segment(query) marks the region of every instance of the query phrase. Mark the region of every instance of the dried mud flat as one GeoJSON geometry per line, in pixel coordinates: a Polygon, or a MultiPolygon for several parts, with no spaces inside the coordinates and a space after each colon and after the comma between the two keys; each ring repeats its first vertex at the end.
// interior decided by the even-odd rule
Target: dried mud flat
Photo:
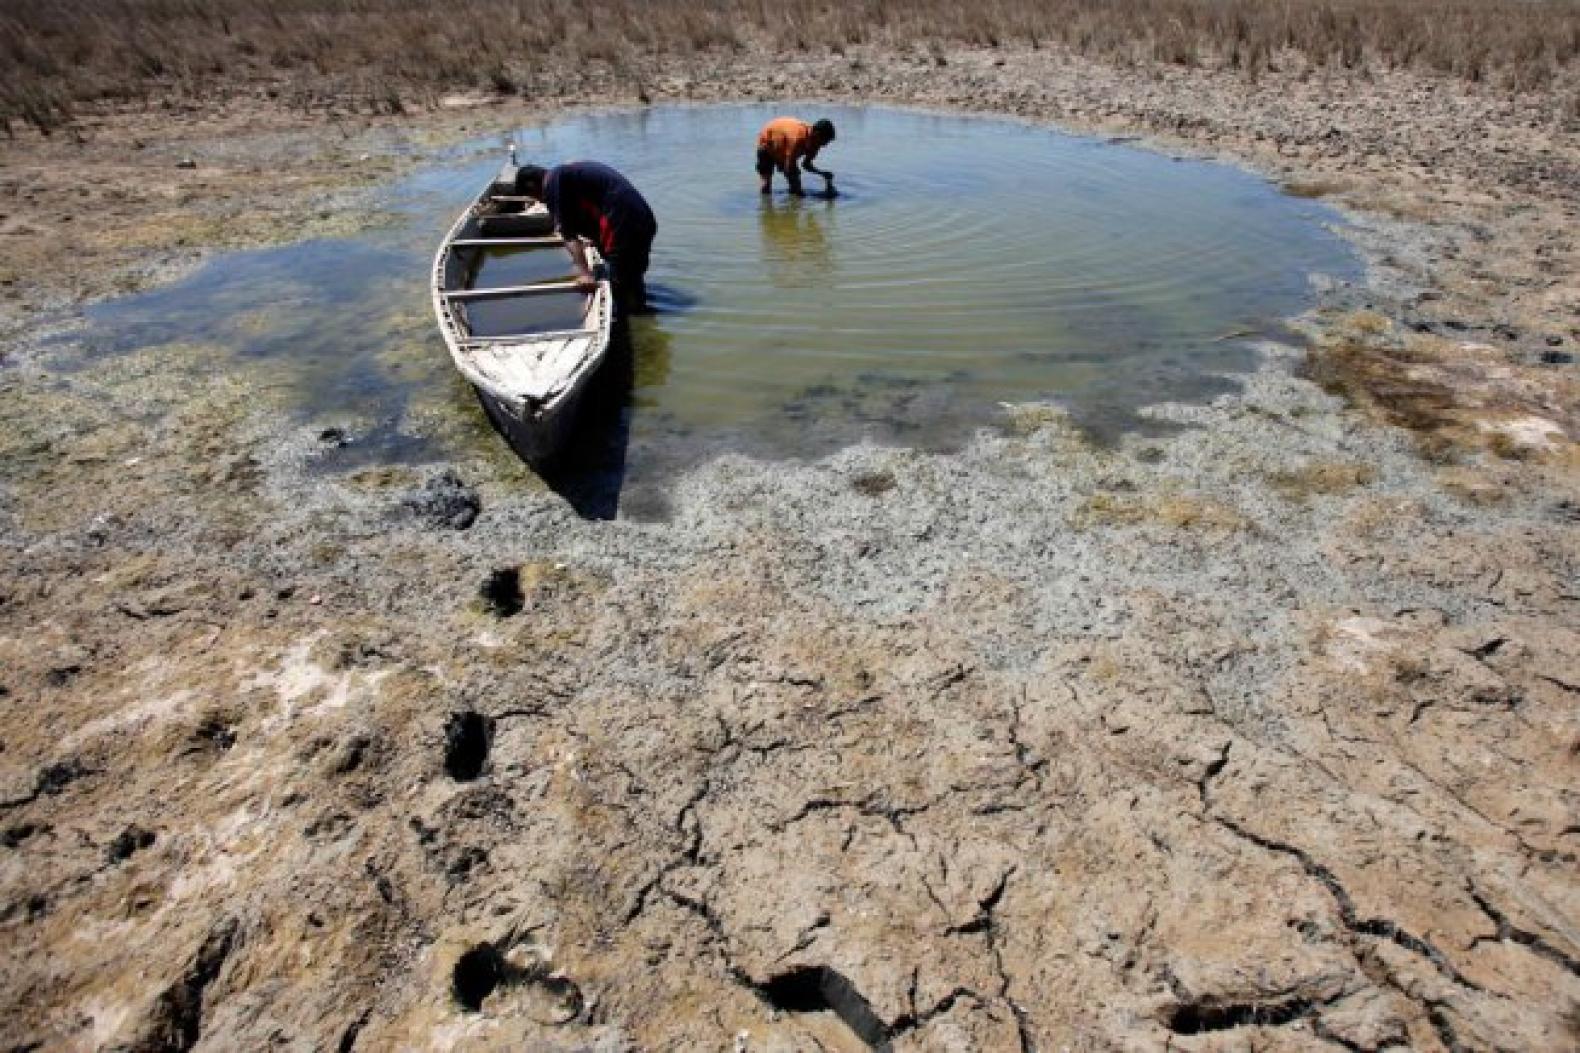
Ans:
{"type": "MultiPolygon", "coordinates": [[[[159,278],[218,237],[171,244],[164,217],[185,216],[244,241],[334,226],[356,190],[430,137],[521,120],[521,110],[491,107],[338,129],[234,110],[190,131],[154,123],[144,161],[119,151],[138,119],[108,118],[88,145],[8,145],[10,292],[3,390],[0,627],[0,917],[4,1034],[21,1049],[548,1049],[1573,1048],[1580,1040],[1580,897],[1577,893],[1580,489],[1575,482],[1576,136],[1548,104],[1415,80],[1247,83],[1199,71],[1117,71],[1042,52],[962,52],[947,61],[890,54],[648,71],[652,97],[851,96],[1019,113],[1239,158],[1357,209],[1355,236],[1375,263],[1369,288],[1331,290],[1307,326],[1312,352],[1274,346],[1240,395],[1155,412],[1180,432],[1096,449],[1045,407],[1012,410],[1006,430],[948,456],[862,446],[809,465],[721,458],[676,480],[667,523],[585,523],[486,440],[450,466],[311,473],[318,434],[284,424],[245,367],[177,392],[161,379],[193,346],[127,356],[91,372],[56,374],[25,333],[43,305],[159,278]],[[102,242],[65,277],[49,164],[74,153],[83,172],[123,172],[137,201],[98,200],[102,242]],[[268,163],[288,182],[253,229],[242,175],[268,163]]],[[[574,101],[620,94],[621,83],[557,79],[534,94],[574,101]]]]}

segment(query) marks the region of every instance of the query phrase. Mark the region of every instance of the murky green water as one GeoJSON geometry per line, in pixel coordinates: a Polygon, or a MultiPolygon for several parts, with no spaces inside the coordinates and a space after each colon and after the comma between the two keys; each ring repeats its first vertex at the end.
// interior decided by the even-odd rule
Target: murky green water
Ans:
{"type": "MultiPolygon", "coordinates": [[[[740,106],[676,107],[574,118],[517,135],[530,160],[605,159],[627,173],[651,200],[661,224],[650,277],[660,314],[634,325],[625,464],[630,471],[726,447],[793,455],[821,452],[862,436],[932,447],[949,446],[997,418],[1002,401],[1055,400],[1100,433],[1134,426],[1137,408],[1160,400],[1205,398],[1229,385],[1224,376],[1251,364],[1243,336],[1268,330],[1309,303],[1312,272],[1350,278],[1358,264],[1326,226],[1333,214],[1229,166],[1189,161],[1011,122],[878,109],[740,106]],[[756,129],[781,111],[833,118],[840,135],[821,160],[837,172],[840,196],[831,200],[759,196],[752,166],[756,129]]],[[[93,308],[96,345],[112,350],[180,340],[213,343],[242,358],[266,359],[292,403],[311,416],[347,412],[385,422],[390,436],[422,430],[407,419],[412,401],[441,398],[457,415],[477,412],[454,379],[429,313],[426,285],[431,254],[441,233],[503,158],[474,144],[463,160],[442,161],[393,187],[390,196],[410,221],[360,238],[227,255],[177,286],[93,308]]],[[[562,268],[537,253],[489,263],[505,281],[536,280],[562,268]]],[[[424,456],[420,436],[398,454],[424,456]]]]}

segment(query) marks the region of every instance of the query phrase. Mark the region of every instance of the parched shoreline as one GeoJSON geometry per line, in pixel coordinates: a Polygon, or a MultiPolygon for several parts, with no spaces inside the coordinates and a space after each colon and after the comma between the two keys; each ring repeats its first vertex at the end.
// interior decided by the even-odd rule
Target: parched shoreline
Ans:
{"type": "Polygon", "coordinates": [[[343,231],[368,187],[438,143],[547,118],[570,104],[631,102],[632,86],[610,75],[523,85],[534,104],[478,98],[414,118],[304,118],[252,103],[170,120],[123,113],[83,127],[86,142],[18,140],[0,168],[6,253],[0,632],[0,820],[6,1034],[50,1048],[843,1048],[884,1040],[898,1048],[1564,1048],[1580,1034],[1580,884],[1576,884],[1580,512],[1574,348],[1580,341],[1580,140],[1549,102],[1388,73],[1363,82],[1103,66],[1050,51],[982,49],[933,56],[860,51],[772,65],[753,57],[672,63],[641,78],[650,100],[818,97],[1002,112],[1239,161],[1352,210],[1372,278],[1305,319],[1311,350],[1274,346],[1240,395],[1156,411],[1183,431],[1097,449],[1052,414],[1028,408],[954,455],[861,446],[809,465],[723,457],[677,480],[668,523],[584,523],[487,440],[451,465],[323,477],[303,470],[317,437],[278,418],[245,368],[186,391],[159,382],[177,346],[85,374],[50,377],[26,331],[66,305],[158,280],[215,248],[343,231]],[[482,508],[467,530],[434,510],[450,468],[482,508]]]}

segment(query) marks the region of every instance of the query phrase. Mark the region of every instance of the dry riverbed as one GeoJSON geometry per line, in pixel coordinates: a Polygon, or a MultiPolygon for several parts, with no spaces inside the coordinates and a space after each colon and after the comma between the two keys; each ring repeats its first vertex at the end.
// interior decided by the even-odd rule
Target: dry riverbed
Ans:
{"type": "Polygon", "coordinates": [[[1238,395],[1152,411],[1178,431],[1096,447],[1045,406],[1008,410],[1004,429],[949,455],[860,446],[811,464],[722,457],[674,480],[666,522],[585,522],[514,462],[469,409],[470,451],[447,465],[311,472],[324,441],[274,410],[261,363],[172,389],[213,352],[177,344],[62,373],[38,328],[70,334],[72,305],[169,278],[216,248],[338,232],[379,219],[365,190],[445,144],[590,101],[633,102],[638,80],[605,69],[578,80],[548,69],[522,100],[462,99],[413,117],[302,116],[241,99],[203,110],[105,115],[71,139],[8,141],[0,158],[4,365],[0,369],[0,918],[4,1033],[22,1048],[863,1049],[1572,1048],[1580,1039],[1580,619],[1575,343],[1580,342],[1580,143],[1551,98],[1507,96],[1392,74],[1346,81],[1110,68],[1043,51],[969,51],[679,63],[642,71],[650,99],[816,96],[1006,112],[1234,159],[1351,209],[1372,270],[1367,288],[1332,290],[1302,326],[1311,348],[1274,345],[1238,395]]]}

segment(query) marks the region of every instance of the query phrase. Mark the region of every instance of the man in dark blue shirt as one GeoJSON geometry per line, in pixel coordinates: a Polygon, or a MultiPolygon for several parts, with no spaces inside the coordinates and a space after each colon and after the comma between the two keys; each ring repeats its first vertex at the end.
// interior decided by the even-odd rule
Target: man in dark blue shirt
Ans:
{"type": "Polygon", "coordinates": [[[647,308],[645,277],[658,224],[648,204],[634,186],[613,168],[595,161],[572,162],[549,169],[528,164],[517,171],[517,191],[545,203],[573,259],[580,287],[591,288],[594,281],[582,238],[596,244],[609,266],[618,308],[628,313],[643,313],[647,308]]]}

